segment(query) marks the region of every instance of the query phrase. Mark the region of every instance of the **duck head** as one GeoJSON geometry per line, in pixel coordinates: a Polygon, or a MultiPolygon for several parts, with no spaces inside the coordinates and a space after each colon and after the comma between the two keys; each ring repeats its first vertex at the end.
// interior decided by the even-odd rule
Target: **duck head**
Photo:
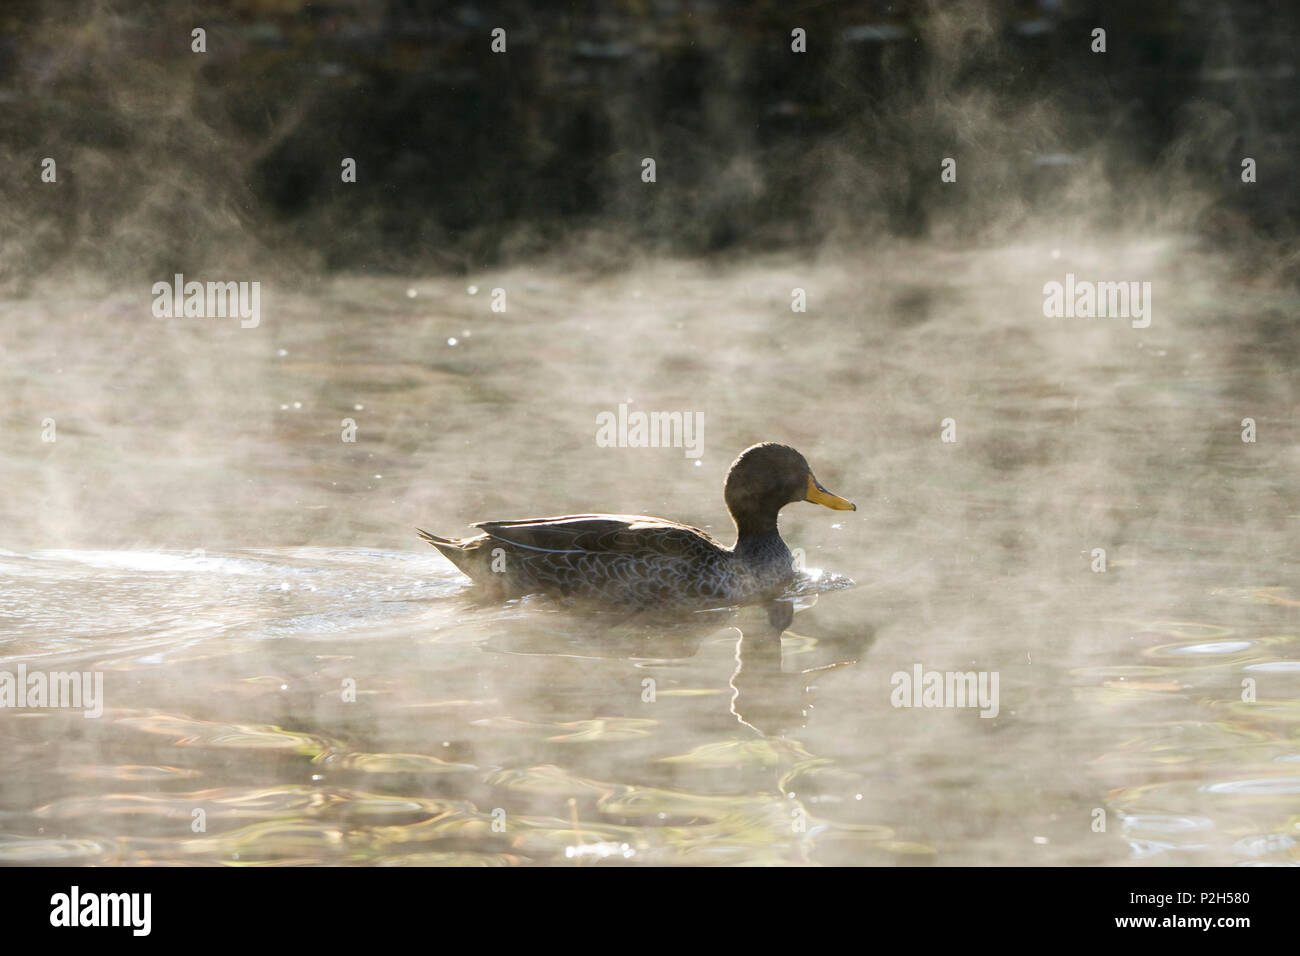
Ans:
{"type": "Polygon", "coordinates": [[[775,443],[760,443],[744,450],[731,465],[724,487],[724,496],[728,509],[741,533],[775,531],[777,515],[781,508],[792,502],[807,501],[836,510],[857,510],[853,503],[830,492],[818,482],[805,458],[792,447],[775,443]]]}

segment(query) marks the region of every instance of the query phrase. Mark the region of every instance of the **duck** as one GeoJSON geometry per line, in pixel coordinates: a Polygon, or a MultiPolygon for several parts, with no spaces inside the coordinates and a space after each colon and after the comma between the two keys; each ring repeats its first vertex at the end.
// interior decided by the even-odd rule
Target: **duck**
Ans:
{"type": "Polygon", "coordinates": [[[765,441],[743,450],[729,467],[722,492],[736,531],[735,545],[727,547],[698,528],[664,518],[619,514],[577,514],[533,519],[474,522],[480,533],[466,538],[442,537],[417,528],[417,534],[464,572],[488,596],[507,599],[540,592],[565,601],[585,601],[631,609],[699,610],[771,602],[797,577],[792,555],[778,531],[778,514],[788,503],[809,502],[835,510],[856,510],[856,505],[822,487],[803,455],[788,445],[765,441]]]}

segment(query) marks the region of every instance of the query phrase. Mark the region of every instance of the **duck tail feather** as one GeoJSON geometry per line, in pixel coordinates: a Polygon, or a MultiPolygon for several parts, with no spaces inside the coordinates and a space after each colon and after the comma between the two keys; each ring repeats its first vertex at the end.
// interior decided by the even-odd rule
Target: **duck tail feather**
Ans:
{"type": "Polygon", "coordinates": [[[456,546],[459,543],[453,539],[438,536],[417,527],[416,532],[419,537],[424,540],[435,546],[444,545],[456,546]]]}

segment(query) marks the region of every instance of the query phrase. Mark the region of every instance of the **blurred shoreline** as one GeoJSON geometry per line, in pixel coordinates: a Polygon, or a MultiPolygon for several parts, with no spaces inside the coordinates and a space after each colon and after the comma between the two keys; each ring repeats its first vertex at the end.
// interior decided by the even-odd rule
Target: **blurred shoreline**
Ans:
{"type": "Polygon", "coordinates": [[[152,281],[179,271],[205,278],[268,278],[271,273],[458,274],[549,259],[596,271],[633,267],[648,257],[751,255],[777,251],[840,249],[914,238],[949,245],[996,243],[1037,228],[1073,235],[1141,230],[1195,234],[1251,270],[1266,260],[1296,261],[1297,179],[1300,138],[1294,60],[1299,12],[1284,2],[1237,7],[1170,0],[1140,5],[1051,2],[975,3],[951,9],[923,4],[847,3],[791,12],[778,3],[617,4],[578,12],[513,3],[448,5],[407,0],[236,0],[178,6],[151,0],[110,8],[87,0],[56,5],[17,0],[0,15],[0,145],[8,174],[0,183],[9,225],[0,248],[0,290],[21,296],[34,278],[152,281]],[[1089,34],[1099,23],[1106,31],[1107,52],[1091,53],[1089,34]],[[1242,157],[1257,161],[1259,182],[1240,182],[1242,157]],[[57,160],[57,183],[41,182],[42,159],[57,160]],[[791,52],[794,27],[806,31],[808,53],[791,52]],[[490,33],[506,29],[506,52],[492,53],[490,33]],[[644,158],[657,161],[656,182],[640,179],[644,158]],[[943,159],[956,161],[956,182],[941,182],[943,159]],[[205,53],[191,51],[194,27],[205,29],[205,53]],[[345,158],[356,160],[356,183],[341,181],[345,158]]]}

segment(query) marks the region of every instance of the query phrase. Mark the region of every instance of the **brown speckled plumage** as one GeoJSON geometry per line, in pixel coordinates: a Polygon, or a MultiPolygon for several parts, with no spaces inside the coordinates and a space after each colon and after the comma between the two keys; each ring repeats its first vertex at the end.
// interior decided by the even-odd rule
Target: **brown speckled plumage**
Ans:
{"type": "Polygon", "coordinates": [[[538,592],[632,608],[703,608],[752,603],[773,597],[793,579],[792,557],[777,530],[777,513],[786,503],[808,500],[841,510],[855,507],[821,488],[801,454],[787,446],[766,442],[745,450],[730,467],[723,493],[737,529],[737,545],[728,549],[701,530],[665,519],[634,515],[588,514],[515,521],[490,521],[473,524],[483,533],[464,539],[443,538],[424,531],[417,532],[492,595],[506,597],[538,592]]]}

